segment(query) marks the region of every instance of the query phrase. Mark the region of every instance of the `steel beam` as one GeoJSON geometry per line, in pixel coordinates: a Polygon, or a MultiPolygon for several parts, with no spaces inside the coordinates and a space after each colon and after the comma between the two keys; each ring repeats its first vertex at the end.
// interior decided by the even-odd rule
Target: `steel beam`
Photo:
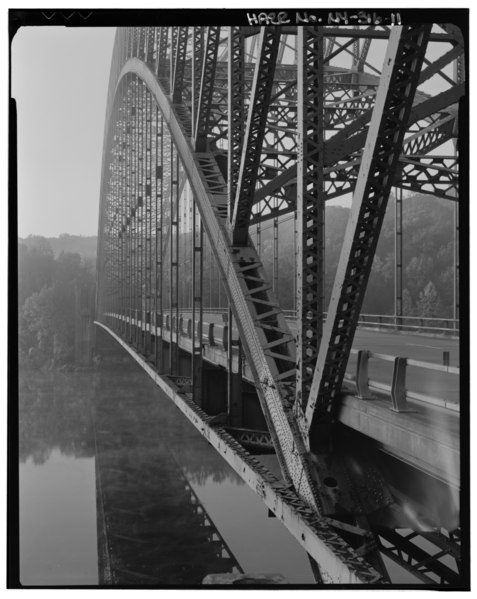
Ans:
{"type": "Polygon", "coordinates": [[[195,136],[195,151],[202,152],[206,150],[207,140],[207,136],[209,132],[209,124],[214,88],[215,74],[217,59],[218,48],[220,41],[220,27],[208,27],[207,32],[203,56],[203,63],[200,90],[197,112],[197,117],[194,128],[195,136]]]}
{"type": "Polygon", "coordinates": [[[170,182],[169,205],[170,214],[169,239],[170,244],[169,249],[169,303],[170,325],[171,336],[169,347],[169,373],[172,375],[179,375],[179,339],[178,335],[179,317],[179,292],[178,288],[179,278],[179,200],[180,196],[179,185],[179,156],[172,140],[170,142],[170,182]]]}
{"type": "Polygon", "coordinates": [[[167,59],[167,47],[169,27],[159,27],[159,38],[157,54],[156,59],[156,65],[155,72],[158,77],[167,75],[167,70],[168,66],[167,59]]]}
{"type": "Polygon", "coordinates": [[[192,340],[192,361],[191,365],[192,373],[192,377],[193,397],[196,404],[202,406],[202,349],[203,311],[203,226],[199,216],[195,200],[194,199],[192,211],[192,241],[193,245],[192,252],[192,328],[191,332],[192,340]],[[198,319],[198,326],[194,325],[198,319]]]}
{"type": "Polygon", "coordinates": [[[202,66],[203,68],[203,54],[204,50],[203,46],[204,42],[203,35],[203,27],[193,27],[193,34],[192,57],[192,93],[191,112],[192,134],[195,139],[196,131],[197,113],[199,101],[200,93],[202,66]]]}
{"type": "Polygon", "coordinates": [[[308,440],[311,446],[326,444],[330,425],[337,402],[351,346],[388,200],[412,107],[431,27],[426,25],[417,27],[410,26],[394,28],[391,32],[379,88],[367,138],[350,215],[339,262],[305,415],[305,426],[310,436],[308,440]]]}
{"type": "Polygon", "coordinates": [[[154,362],[160,373],[162,373],[164,368],[162,335],[163,327],[163,254],[162,250],[163,244],[163,169],[163,119],[157,107],[155,107],[156,134],[155,137],[155,187],[156,191],[155,200],[156,209],[155,228],[155,275],[154,296],[155,298],[154,307],[155,341],[154,350],[154,362]]]}
{"type": "Polygon", "coordinates": [[[154,59],[155,31],[155,27],[145,27],[145,41],[144,58],[145,62],[150,63],[148,64],[153,64],[154,59]]]}
{"type": "Polygon", "coordinates": [[[244,96],[245,82],[245,39],[241,27],[229,27],[228,62],[228,138],[229,142],[228,149],[228,219],[232,222],[239,172],[244,132],[245,114],[244,96]]]}
{"type": "Polygon", "coordinates": [[[323,120],[324,106],[323,73],[323,27],[305,26],[299,28],[297,37],[298,55],[298,76],[297,161],[297,249],[296,262],[297,284],[296,293],[297,331],[296,399],[302,409],[306,404],[311,384],[322,333],[323,307],[324,251],[324,211],[325,203],[324,180],[324,124],[323,120]]]}
{"type": "Polygon", "coordinates": [[[261,30],[259,41],[258,56],[255,69],[245,133],[232,222],[232,233],[234,245],[243,246],[247,244],[250,220],[259,169],[267,119],[269,103],[272,93],[275,68],[280,42],[280,29],[276,27],[266,27],[261,30]]]}
{"type": "Polygon", "coordinates": [[[172,100],[173,104],[180,104],[182,100],[186,54],[188,34],[188,27],[179,27],[177,33],[174,50],[174,55],[171,90],[172,100]]]}
{"type": "Polygon", "coordinates": [[[405,569],[425,584],[436,585],[449,585],[458,588],[460,579],[458,568],[458,561],[455,569],[449,566],[442,558],[447,558],[451,556],[452,549],[448,547],[443,548],[438,535],[426,535],[427,543],[423,544],[419,532],[399,529],[394,530],[384,528],[379,530],[378,536],[380,543],[380,549],[385,555],[405,569]],[[412,542],[415,538],[417,543],[412,542]]]}
{"type": "Polygon", "coordinates": [[[401,327],[398,324],[399,320],[403,315],[403,274],[402,270],[403,254],[403,206],[402,189],[396,189],[395,192],[395,274],[395,306],[396,326],[401,327]]]}

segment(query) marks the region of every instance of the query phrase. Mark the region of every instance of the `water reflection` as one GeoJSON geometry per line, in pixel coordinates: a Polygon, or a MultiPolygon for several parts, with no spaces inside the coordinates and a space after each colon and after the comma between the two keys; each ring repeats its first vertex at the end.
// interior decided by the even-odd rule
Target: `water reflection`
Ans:
{"type": "Polygon", "coordinates": [[[80,387],[77,378],[29,371],[20,372],[19,415],[19,458],[20,580],[23,585],[93,585],[98,583],[97,562],[94,443],[90,414],[90,402],[93,388],[83,376],[80,387]]]}
{"type": "MultiPolygon", "coordinates": [[[[168,438],[171,434],[185,446],[189,437],[184,433],[181,415],[164,408],[163,402],[158,401],[158,390],[144,378],[143,373],[132,367],[116,373],[113,381],[101,376],[96,387],[94,416],[97,454],[97,474],[98,494],[102,501],[100,514],[104,514],[104,522],[99,523],[104,532],[101,539],[107,547],[99,553],[105,558],[100,571],[100,581],[105,584],[134,585],[199,585],[207,573],[240,571],[240,567],[187,481],[169,450],[168,438]]],[[[220,478],[226,477],[221,471],[213,473],[220,478]]]]}
{"type": "Polygon", "coordinates": [[[53,449],[57,448],[61,454],[71,457],[92,457],[94,453],[94,440],[90,412],[93,389],[89,375],[74,373],[67,375],[59,373],[46,373],[30,370],[20,372],[19,385],[19,462],[24,462],[29,458],[37,465],[44,464],[50,456],[53,449]]]}

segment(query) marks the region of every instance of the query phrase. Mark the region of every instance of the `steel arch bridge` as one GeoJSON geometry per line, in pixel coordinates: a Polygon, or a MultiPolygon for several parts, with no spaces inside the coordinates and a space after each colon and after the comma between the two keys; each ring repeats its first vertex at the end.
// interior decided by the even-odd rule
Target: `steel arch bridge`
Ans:
{"type": "MultiPolygon", "coordinates": [[[[309,553],[317,580],[327,583],[389,583],[382,556],[386,554],[426,583],[459,585],[460,531],[443,529],[400,531],[410,524],[385,531],[377,527],[372,515],[395,508],[395,498],[380,474],[370,465],[353,474],[349,459],[336,450],[335,430],[341,402],[343,379],[392,187],[449,199],[458,207],[458,102],[464,94],[464,41],[457,26],[444,25],[330,27],[134,27],[117,29],[107,103],[99,220],[97,322],[120,342],[292,532],[309,553]],[[274,228],[273,246],[279,245],[278,226],[290,213],[295,219],[296,249],[295,272],[289,273],[296,297],[296,335],[292,330],[277,292],[276,279],[280,266],[274,252],[272,280],[267,276],[260,253],[260,232],[267,222],[274,228]],[[324,230],[326,201],[352,195],[353,200],[329,306],[324,305],[324,230]],[[213,323],[204,334],[204,315],[220,304],[226,307],[222,328],[225,381],[213,402],[214,385],[207,381],[209,365],[204,361],[204,344],[214,345],[213,323]],[[264,425],[260,432],[246,424],[253,409],[241,377],[245,362],[251,373],[264,425]],[[281,472],[272,474],[249,450],[250,443],[269,447],[276,455],[281,472]],[[415,536],[434,544],[432,551],[412,542],[415,536]],[[431,81],[438,82],[435,93],[424,91],[431,81]],[[212,281],[218,281],[220,300],[212,291],[212,281]]],[[[399,313],[402,294],[398,277],[396,298],[399,313]]]]}

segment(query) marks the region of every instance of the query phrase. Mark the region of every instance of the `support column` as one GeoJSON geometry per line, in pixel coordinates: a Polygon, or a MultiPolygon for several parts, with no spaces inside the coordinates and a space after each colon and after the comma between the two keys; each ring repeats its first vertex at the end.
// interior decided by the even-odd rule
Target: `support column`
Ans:
{"type": "Polygon", "coordinates": [[[170,146],[171,176],[170,202],[170,313],[169,373],[173,375],[178,374],[179,358],[179,340],[178,336],[179,324],[178,285],[179,279],[179,174],[179,158],[171,139],[170,146]]]}
{"type": "Polygon", "coordinates": [[[164,220],[163,199],[163,120],[158,108],[156,106],[156,159],[155,163],[156,197],[156,212],[155,231],[156,235],[155,252],[155,325],[156,329],[154,354],[155,358],[155,363],[160,374],[164,371],[163,330],[164,317],[163,310],[163,255],[162,251],[163,245],[163,224],[164,220]]]}
{"type": "MultiPolygon", "coordinates": [[[[454,304],[453,317],[455,321],[458,321],[460,317],[459,294],[459,280],[460,272],[459,249],[459,203],[455,201],[454,206],[454,304]]],[[[459,323],[455,323],[456,328],[459,323]]]]}
{"type": "Polygon", "coordinates": [[[145,85],[141,80],[139,86],[139,125],[138,129],[139,135],[138,191],[137,200],[138,228],[138,275],[137,298],[137,312],[139,321],[137,330],[138,332],[138,348],[140,352],[144,354],[145,332],[143,328],[145,319],[145,298],[144,294],[145,278],[145,265],[144,261],[145,245],[145,225],[144,221],[145,211],[144,181],[145,173],[145,118],[144,101],[145,85]]]}
{"type": "Polygon", "coordinates": [[[233,317],[232,310],[229,303],[228,314],[227,354],[227,417],[228,425],[232,427],[242,427],[243,423],[242,385],[242,354],[240,341],[238,341],[237,352],[237,369],[234,371],[233,362],[234,351],[233,344],[233,317]]]}
{"type": "MultiPolygon", "coordinates": [[[[460,275],[459,252],[459,196],[454,204],[454,246],[453,257],[454,267],[453,294],[454,298],[453,305],[453,317],[455,321],[458,321],[460,317],[459,294],[459,279],[460,275]]],[[[457,84],[463,84],[465,80],[465,73],[464,56],[462,53],[454,63],[454,79],[457,84]]],[[[455,139],[454,150],[456,157],[458,154],[458,148],[457,139],[455,139]]],[[[459,186],[457,183],[457,195],[459,195],[459,186]]],[[[454,326],[458,326],[456,322],[454,326]]]]}
{"type": "Polygon", "coordinates": [[[395,191],[396,195],[395,196],[395,325],[398,330],[401,330],[402,326],[403,308],[402,304],[403,290],[403,274],[402,270],[403,248],[402,241],[403,227],[402,214],[403,206],[402,208],[403,193],[402,188],[396,188],[395,191]]]}
{"type": "MultiPolygon", "coordinates": [[[[278,233],[278,217],[274,217],[273,222],[273,252],[272,285],[273,291],[277,297],[278,295],[278,258],[279,254],[278,233]]],[[[276,205],[276,198],[275,203],[276,205]]]]}
{"type": "Polygon", "coordinates": [[[130,342],[136,346],[136,301],[137,295],[136,291],[137,283],[137,239],[136,216],[137,186],[137,175],[138,165],[137,161],[138,153],[138,134],[137,130],[138,124],[138,82],[137,78],[132,78],[133,96],[133,105],[131,109],[132,139],[132,151],[131,162],[132,170],[131,185],[130,220],[131,242],[131,264],[130,277],[131,281],[130,290],[130,342]]]}
{"type": "Polygon", "coordinates": [[[203,318],[203,227],[196,204],[195,199],[193,199],[192,218],[192,241],[193,245],[192,258],[192,325],[191,329],[192,343],[192,363],[191,365],[192,375],[193,399],[197,405],[202,406],[202,340],[203,318]]]}
{"type": "Polygon", "coordinates": [[[146,345],[145,349],[148,360],[152,353],[152,341],[151,337],[152,323],[152,257],[152,154],[152,99],[150,94],[146,88],[146,186],[145,190],[146,210],[146,287],[145,291],[146,295],[146,345]]]}
{"type": "Polygon", "coordinates": [[[126,254],[126,271],[125,294],[125,337],[129,343],[132,339],[132,326],[131,322],[132,312],[131,300],[132,280],[132,229],[131,224],[133,172],[133,139],[132,135],[133,131],[133,106],[134,100],[132,83],[129,78],[127,84],[128,92],[128,97],[126,127],[127,144],[126,149],[127,178],[126,183],[126,199],[124,219],[124,226],[127,237],[126,254]]]}

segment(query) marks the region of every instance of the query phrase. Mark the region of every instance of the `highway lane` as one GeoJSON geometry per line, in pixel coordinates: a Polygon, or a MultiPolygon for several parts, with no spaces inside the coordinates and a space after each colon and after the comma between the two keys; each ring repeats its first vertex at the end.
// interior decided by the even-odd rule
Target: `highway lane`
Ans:
{"type": "Polygon", "coordinates": [[[425,335],[397,332],[388,332],[366,329],[359,327],[356,332],[353,348],[358,349],[368,349],[374,352],[403,357],[439,364],[443,363],[443,352],[449,352],[451,366],[459,366],[459,339],[449,337],[425,335]]]}

